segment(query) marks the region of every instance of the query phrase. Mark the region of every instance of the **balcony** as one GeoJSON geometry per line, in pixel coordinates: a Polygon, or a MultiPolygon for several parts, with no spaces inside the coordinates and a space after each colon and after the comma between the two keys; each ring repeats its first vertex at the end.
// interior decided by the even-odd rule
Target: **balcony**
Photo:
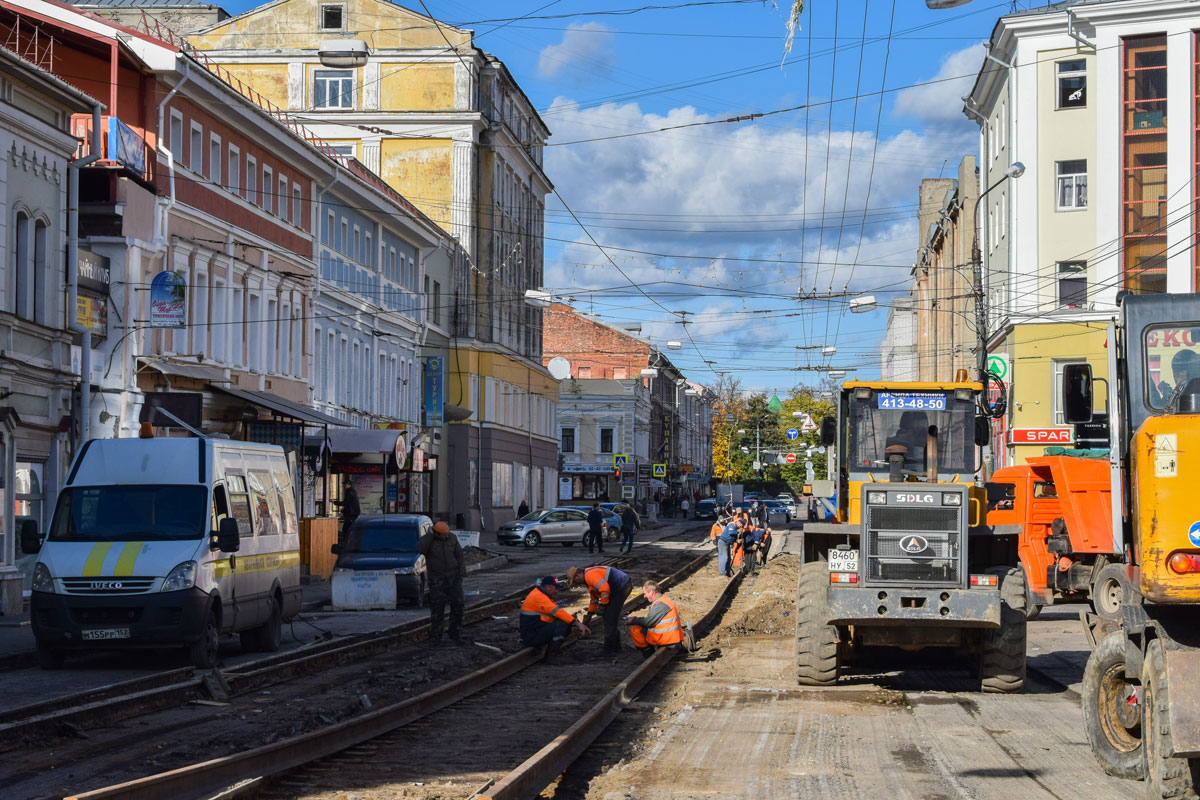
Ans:
{"type": "MultiPolygon", "coordinates": [[[[102,152],[95,154],[101,157],[101,166],[120,168],[129,177],[133,178],[149,188],[153,188],[153,175],[154,155],[153,150],[142,135],[115,116],[101,116],[102,131],[101,142],[102,152]]],[[[72,119],[72,131],[81,142],[75,157],[92,156],[92,117],[88,115],[74,115],[72,119]]]]}

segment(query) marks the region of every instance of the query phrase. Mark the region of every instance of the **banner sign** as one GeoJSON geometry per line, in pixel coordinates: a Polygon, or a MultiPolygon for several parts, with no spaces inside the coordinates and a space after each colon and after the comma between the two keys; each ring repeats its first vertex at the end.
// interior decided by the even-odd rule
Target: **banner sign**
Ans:
{"type": "Polygon", "coordinates": [[[92,332],[93,344],[103,341],[107,335],[107,297],[94,295],[80,290],[77,295],[76,320],[77,324],[88,329],[92,332]]]}
{"type": "Polygon", "coordinates": [[[429,356],[424,358],[424,391],[425,423],[427,427],[441,427],[443,423],[444,401],[444,358],[440,356],[429,356]]]}
{"type": "Polygon", "coordinates": [[[1073,441],[1073,428],[1015,428],[1010,430],[1011,444],[1044,444],[1048,445],[1069,444],[1073,441]]]}
{"type": "Polygon", "coordinates": [[[150,294],[150,312],[149,327],[186,328],[186,282],[179,273],[171,271],[164,271],[157,274],[152,280],[150,294]]]}
{"type": "Polygon", "coordinates": [[[111,279],[110,259],[96,254],[84,248],[77,248],[77,275],[79,288],[87,290],[104,296],[108,296],[111,279]]]}
{"type": "Polygon", "coordinates": [[[109,122],[107,155],[109,159],[114,160],[124,165],[140,175],[144,175],[147,171],[146,166],[146,157],[147,145],[145,141],[138,133],[114,116],[109,116],[109,122]]]}

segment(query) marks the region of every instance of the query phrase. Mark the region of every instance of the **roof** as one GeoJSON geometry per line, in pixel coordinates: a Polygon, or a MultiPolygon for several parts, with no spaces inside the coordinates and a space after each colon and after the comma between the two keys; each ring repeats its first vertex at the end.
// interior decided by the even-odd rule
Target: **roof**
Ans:
{"type": "Polygon", "coordinates": [[[81,108],[91,109],[96,107],[105,108],[105,104],[95,99],[51,73],[24,58],[18,54],[0,45],[0,60],[7,61],[35,76],[46,85],[78,102],[81,108]]]}
{"type": "Polygon", "coordinates": [[[130,8],[200,8],[204,9],[217,8],[223,9],[215,3],[207,2],[200,0],[62,0],[67,4],[81,7],[130,8]]]}

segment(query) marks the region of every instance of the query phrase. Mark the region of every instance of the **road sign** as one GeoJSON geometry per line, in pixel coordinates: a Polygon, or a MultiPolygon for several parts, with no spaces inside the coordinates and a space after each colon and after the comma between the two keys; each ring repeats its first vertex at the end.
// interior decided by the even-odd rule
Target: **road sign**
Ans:
{"type": "Polygon", "coordinates": [[[628,454],[614,454],[613,459],[614,469],[626,467],[628,463],[628,454]]]}
{"type": "Polygon", "coordinates": [[[801,429],[805,432],[809,432],[817,430],[818,426],[811,418],[806,418],[802,424],[801,429]]]}
{"type": "Polygon", "coordinates": [[[994,374],[1003,382],[1008,383],[1010,379],[1009,376],[1009,364],[1007,355],[1003,354],[993,354],[988,356],[987,361],[987,368],[988,372],[994,374]]]}
{"type": "Polygon", "coordinates": [[[627,499],[633,498],[635,493],[635,487],[631,485],[622,486],[622,498],[627,499]]]}
{"type": "Polygon", "coordinates": [[[785,456],[786,462],[793,465],[796,461],[796,453],[787,453],[785,456]]]}
{"type": "Polygon", "coordinates": [[[790,440],[796,440],[799,436],[799,431],[795,428],[791,428],[786,431],[787,438],[790,440]]]}
{"type": "Polygon", "coordinates": [[[653,464],[652,477],[662,479],[666,477],[667,473],[667,464],[653,464]]]}
{"type": "Polygon", "coordinates": [[[809,460],[804,461],[804,465],[806,468],[811,470],[813,467],[813,462],[809,460]]]}

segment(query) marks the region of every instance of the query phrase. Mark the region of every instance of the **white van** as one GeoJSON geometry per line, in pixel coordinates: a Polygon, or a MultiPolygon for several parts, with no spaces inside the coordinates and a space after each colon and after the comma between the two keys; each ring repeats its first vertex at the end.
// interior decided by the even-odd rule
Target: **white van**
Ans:
{"type": "Polygon", "coordinates": [[[184,645],[195,667],[209,668],[216,663],[219,635],[239,632],[244,649],[273,651],[279,648],[282,623],[300,610],[298,517],[290,470],[283,450],[278,446],[208,438],[144,438],[87,441],[79,452],[60,494],[50,528],[42,539],[33,523],[21,526],[21,550],[39,554],[32,580],[31,619],[41,665],[49,669],[61,666],[67,650],[184,645]]]}

